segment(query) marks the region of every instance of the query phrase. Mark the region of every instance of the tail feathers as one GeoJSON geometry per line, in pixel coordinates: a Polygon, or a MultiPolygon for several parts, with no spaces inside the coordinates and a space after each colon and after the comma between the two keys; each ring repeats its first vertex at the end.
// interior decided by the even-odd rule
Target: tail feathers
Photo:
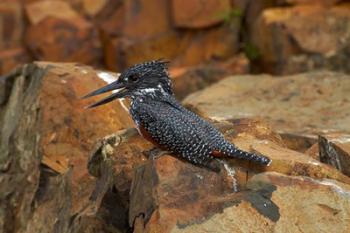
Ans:
{"type": "Polygon", "coordinates": [[[254,153],[244,151],[239,149],[232,144],[230,144],[223,150],[221,150],[222,153],[227,156],[236,158],[243,159],[257,163],[268,166],[271,164],[272,160],[267,157],[263,155],[259,155],[254,153]]]}

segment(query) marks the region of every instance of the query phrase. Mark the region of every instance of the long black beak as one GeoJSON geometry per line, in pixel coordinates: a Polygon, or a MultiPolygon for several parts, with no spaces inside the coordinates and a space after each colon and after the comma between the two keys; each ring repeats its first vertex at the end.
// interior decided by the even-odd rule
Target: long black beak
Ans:
{"type": "Polygon", "coordinates": [[[111,83],[106,86],[96,90],[82,97],[82,98],[86,98],[94,96],[105,93],[110,91],[115,90],[122,89],[117,92],[89,106],[86,107],[88,108],[93,108],[110,102],[118,98],[123,98],[127,96],[128,95],[128,91],[129,90],[125,89],[125,85],[121,83],[118,83],[118,81],[114,81],[116,82],[111,83]]]}

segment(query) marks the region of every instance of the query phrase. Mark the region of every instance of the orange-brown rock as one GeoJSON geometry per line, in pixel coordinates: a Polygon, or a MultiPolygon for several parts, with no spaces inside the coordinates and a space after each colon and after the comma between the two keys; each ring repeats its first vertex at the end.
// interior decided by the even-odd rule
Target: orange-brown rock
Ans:
{"type": "Polygon", "coordinates": [[[146,38],[147,37],[152,37],[168,32],[171,28],[170,18],[169,13],[169,1],[157,0],[128,0],[124,1],[125,17],[125,21],[124,28],[123,32],[126,37],[134,39],[146,38]]]}
{"type": "Polygon", "coordinates": [[[23,35],[25,23],[23,17],[23,10],[20,1],[14,0],[4,0],[0,2],[0,50],[12,48],[20,47],[23,35]]]}
{"type": "Polygon", "coordinates": [[[48,17],[52,17],[61,19],[70,20],[81,20],[79,14],[75,11],[71,7],[68,2],[57,0],[46,0],[44,1],[37,1],[32,3],[26,4],[25,8],[28,19],[31,24],[34,25],[38,23],[48,17]]]}
{"type": "Polygon", "coordinates": [[[350,135],[342,133],[335,133],[331,134],[319,135],[319,155],[321,161],[331,165],[350,177],[350,135]]]}
{"type": "Polygon", "coordinates": [[[289,133],[281,133],[283,140],[288,148],[294,150],[301,152],[305,152],[316,143],[317,143],[317,136],[315,135],[304,135],[289,133]]]}
{"type": "Polygon", "coordinates": [[[173,21],[176,27],[185,28],[202,28],[212,26],[224,21],[225,15],[229,14],[231,9],[231,4],[229,0],[209,0],[204,2],[199,0],[185,1],[187,0],[172,0],[171,5],[172,15],[173,21]]]}
{"type": "MultiPolygon", "coordinates": [[[[202,232],[206,231],[221,232],[247,232],[253,230],[257,232],[270,232],[274,229],[279,229],[278,232],[285,232],[290,224],[303,220],[298,227],[308,232],[318,228],[320,224],[327,224],[321,221],[324,218],[339,222],[339,232],[346,232],[348,225],[345,217],[335,216],[334,211],[345,211],[345,216],[350,215],[349,209],[350,205],[348,194],[350,186],[330,179],[338,177],[325,175],[319,176],[306,172],[301,167],[293,173],[288,174],[297,176],[288,176],[273,172],[259,174],[252,177],[253,174],[242,176],[245,172],[236,165],[230,170],[234,177],[234,183],[226,176],[202,169],[169,156],[165,155],[154,160],[149,160],[138,168],[134,177],[130,197],[129,224],[134,227],[135,232],[202,232]],[[307,218],[309,212],[317,212],[321,209],[334,210],[321,212],[318,217],[322,223],[307,218]],[[235,192],[234,187],[239,184],[239,192],[235,192]],[[244,185],[243,181],[248,179],[248,183],[244,185]],[[318,179],[308,178],[309,175],[318,179]],[[304,211],[306,205],[309,209],[304,211]]],[[[235,128],[234,133],[238,139],[243,138],[247,141],[252,140],[255,136],[263,138],[272,133],[268,128],[262,129],[262,123],[242,119],[240,127],[235,128]],[[242,130],[248,130],[247,134],[242,130]]],[[[277,157],[288,160],[285,164],[300,160],[308,161],[307,156],[288,150],[274,144],[279,152],[264,153],[273,158],[274,170],[279,161],[277,157]]],[[[326,166],[311,160],[310,164],[304,166],[314,166],[314,172],[322,173],[326,166]]],[[[334,174],[339,174],[334,168],[326,168],[334,174]]],[[[226,131],[226,136],[230,137],[230,133],[226,131]]],[[[226,123],[219,128],[224,129],[226,123]]],[[[258,148],[254,147],[259,152],[263,152],[258,148]]],[[[343,181],[350,182],[344,177],[343,181]]]]}
{"type": "MultiPolygon", "coordinates": [[[[302,153],[286,148],[286,144],[280,135],[273,131],[273,129],[267,123],[260,119],[234,119],[236,120],[223,121],[218,126],[227,138],[240,148],[244,150],[254,152],[268,156],[272,161],[271,165],[267,167],[261,167],[245,161],[233,159],[228,159],[228,162],[236,168],[237,165],[245,168],[248,177],[250,177],[258,171],[273,171],[289,175],[293,175],[306,176],[318,179],[329,178],[350,184],[350,178],[342,174],[335,169],[320,162],[302,153]]],[[[238,180],[238,182],[244,186],[244,182],[238,180]]]]}
{"type": "Polygon", "coordinates": [[[227,71],[218,67],[211,65],[206,66],[205,64],[200,66],[186,67],[174,67],[169,70],[170,74],[173,79],[174,89],[175,94],[178,99],[182,99],[191,93],[198,90],[202,89],[211,84],[224,78],[228,75],[227,71]]]}
{"type": "Polygon", "coordinates": [[[179,54],[184,52],[189,41],[180,34],[174,31],[171,31],[164,34],[161,34],[149,39],[134,40],[130,40],[125,38],[118,38],[108,41],[105,51],[105,62],[108,68],[112,70],[120,70],[133,65],[137,63],[160,58],[171,60],[175,58],[179,54]]]}
{"type": "Polygon", "coordinates": [[[248,73],[249,67],[249,62],[246,57],[242,56],[232,57],[228,62],[212,63],[203,65],[184,67],[180,67],[176,66],[169,69],[170,75],[173,79],[174,89],[175,94],[178,99],[182,99],[188,95],[194,92],[202,89],[230,75],[235,74],[244,74],[248,73]]]}
{"type": "Polygon", "coordinates": [[[97,31],[93,26],[93,25],[86,21],[82,18],[78,18],[78,20],[71,20],[51,17],[47,17],[38,23],[29,27],[25,39],[27,45],[35,58],[39,60],[59,61],[70,62],[79,62],[85,64],[99,64],[102,56],[102,51],[99,38],[97,31]]]}
{"type": "Polygon", "coordinates": [[[30,61],[30,56],[28,55],[26,50],[22,48],[13,48],[15,49],[2,50],[0,53],[0,74],[4,74],[9,72],[18,65],[24,64],[30,61]]]}
{"type": "Polygon", "coordinates": [[[330,6],[335,4],[341,1],[342,0],[284,0],[280,1],[281,4],[285,4],[300,5],[319,5],[330,6]]]}
{"type": "MultiPolygon", "coordinates": [[[[2,107],[0,115],[2,132],[0,142],[1,159],[0,168],[2,172],[0,181],[1,193],[0,197],[1,209],[7,209],[0,216],[1,232],[10,232],[14,229],[23,232],[51,232],[55,229],[64,232],[79,232],[74,227],[81,229],[88,228],[93,221],[96,226],[106,227],[106,222],[100,217],[95,217],[101,212],[106,215],[109,210],[105,203],[109,201],[113,194],[109,189],[111,182],[95,188],[95,181],[87,172],[88,155],[94,147],[97,140],[118,130],[132,125],[131,120],[125,111],[118,102],[93,110],[84,110],[85,105],[91,104],[94,100],[83,101],[81,97],[90,91],[106,84],[103,78],[111,78],[116,77],[108,73],[96,71],[90,67],[74,64],[50,63],[37,63],[25,66],[4,77],[0,83],[5,92],[0,101],[2,107]]],[[[110,222],[109,227],[118,227],[110,222]]]]}
{"type": "Polygon", "coordinates": [[[190,32],[187,36],[190,40],[188,47],[184,52],[178,59],[181,64],[190,65],[196,65],[205,61],[214,60],[223,60],[235,55],[237,53],[239,44],[239,33],[240,27],[238,23],[236,26],[225,25],[196,32],[190,32]]]}
{"type": "Polygon", "coordinates": [[[317,160],[321,159],[319,157],[319,147],[318,143],[316,143],[313,145],[304,152],[305,154],[310,156],[311,157],[316,160],[317,160]]]}
{"type": "MultiPolygon", "coordinates": [[[[147,224],[143,232],[179,232],[183,233],[198,232],[260,232],[264,233],[275,232],[314,232],[320,230],[324,230],[328,232],[334,232],[347,233],[350,223],[346,220],[350,214],[349,209],[350,205],[348,195],[350,186],[331,181],[318,181],[310,178],[287,176],[276,173],[262,173],[249,180],[249,191],[242,193],[219,196],[207,196],[204,200],[188,197],[182,188],[177,187],[167,179],[169,186],[165,186],[169,190],[176,189],[175,199],[179,196],[184,198],[174,203],[164,201],[165,198],[158,193],[153,194],[161,202],[147,224]],[[181,207],[177,207],[176,203],[181,203],[181,207]],[[197,207],[200,202],[201,206],[204,210],[197,207]],[[193,213],[197,214],[193,220],[193,213]]],[[[194,193],[207,185],[197,181],[194,193]]],[[[163,189],[161,185],[154,184],[154,190],[163,189]]],[[[160,176],[161,182],[164,182],[162,176],[160,176]]]]}
{"type": "Polygon", "coordinates": [[[252,30],[251,40],[256,47],[260,57],[260,61],[265,71],[282,74],[294,73],[311,70],[322,67],[337,70],[343,70],[349,72],[346,59],[345,59],[350,39],[349,34],[349,27],[343,25],[349,25],[350,19],[350,4],[343,4],[331,7],[313,6],[298,6],[286,8],[274,8],[265,10],[256,22],[252,30]]]}
{"type": "Polygon", "coordinates": [[[105,53],[108,53],[108,45],[107,45],[112,38],[116,38],[118,36],[122,36],[123,34],[123,30],[125,18],[125,12],[124,5],[118,7],[114,12],[109,15],[109,17],[103,17],[103,19],[99,22],[98,26],[101,33],[101,36],[104,42],[106,49],[105,53]]]}

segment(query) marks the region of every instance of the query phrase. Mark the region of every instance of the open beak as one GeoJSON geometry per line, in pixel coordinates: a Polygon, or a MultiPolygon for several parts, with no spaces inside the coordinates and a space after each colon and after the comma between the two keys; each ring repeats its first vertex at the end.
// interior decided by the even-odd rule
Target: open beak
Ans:
{"type": "Polygon", "coordinates": [[[109,96],[91,105],[87,106],[87,108],[93,108],[110,102],[118,98],[122,98],[126,97],[129,93],[124,84],[120,83],[117,81],[114,82],[109,84],[86,95],[83,97],[84,99],[90,97],[102,94],[113,90],[117,90],[118,91],[109,96]]]}

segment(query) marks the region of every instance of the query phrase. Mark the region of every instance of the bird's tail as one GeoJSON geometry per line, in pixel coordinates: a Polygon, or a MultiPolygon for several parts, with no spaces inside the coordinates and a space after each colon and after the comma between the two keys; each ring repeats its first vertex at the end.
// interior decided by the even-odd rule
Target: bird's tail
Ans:
{"type": "Polygon", "coordinates": [[[263,155],[259,155],[254,153],[244,151],[238,148],[234,145],[230,143],[227,142],[222,151],[222,149],[220,150],[225,156],[232,157],[236,158],[243,159],[257,163],[268,166],[271,164],[272,160],[267,157],[263,155]]]}

